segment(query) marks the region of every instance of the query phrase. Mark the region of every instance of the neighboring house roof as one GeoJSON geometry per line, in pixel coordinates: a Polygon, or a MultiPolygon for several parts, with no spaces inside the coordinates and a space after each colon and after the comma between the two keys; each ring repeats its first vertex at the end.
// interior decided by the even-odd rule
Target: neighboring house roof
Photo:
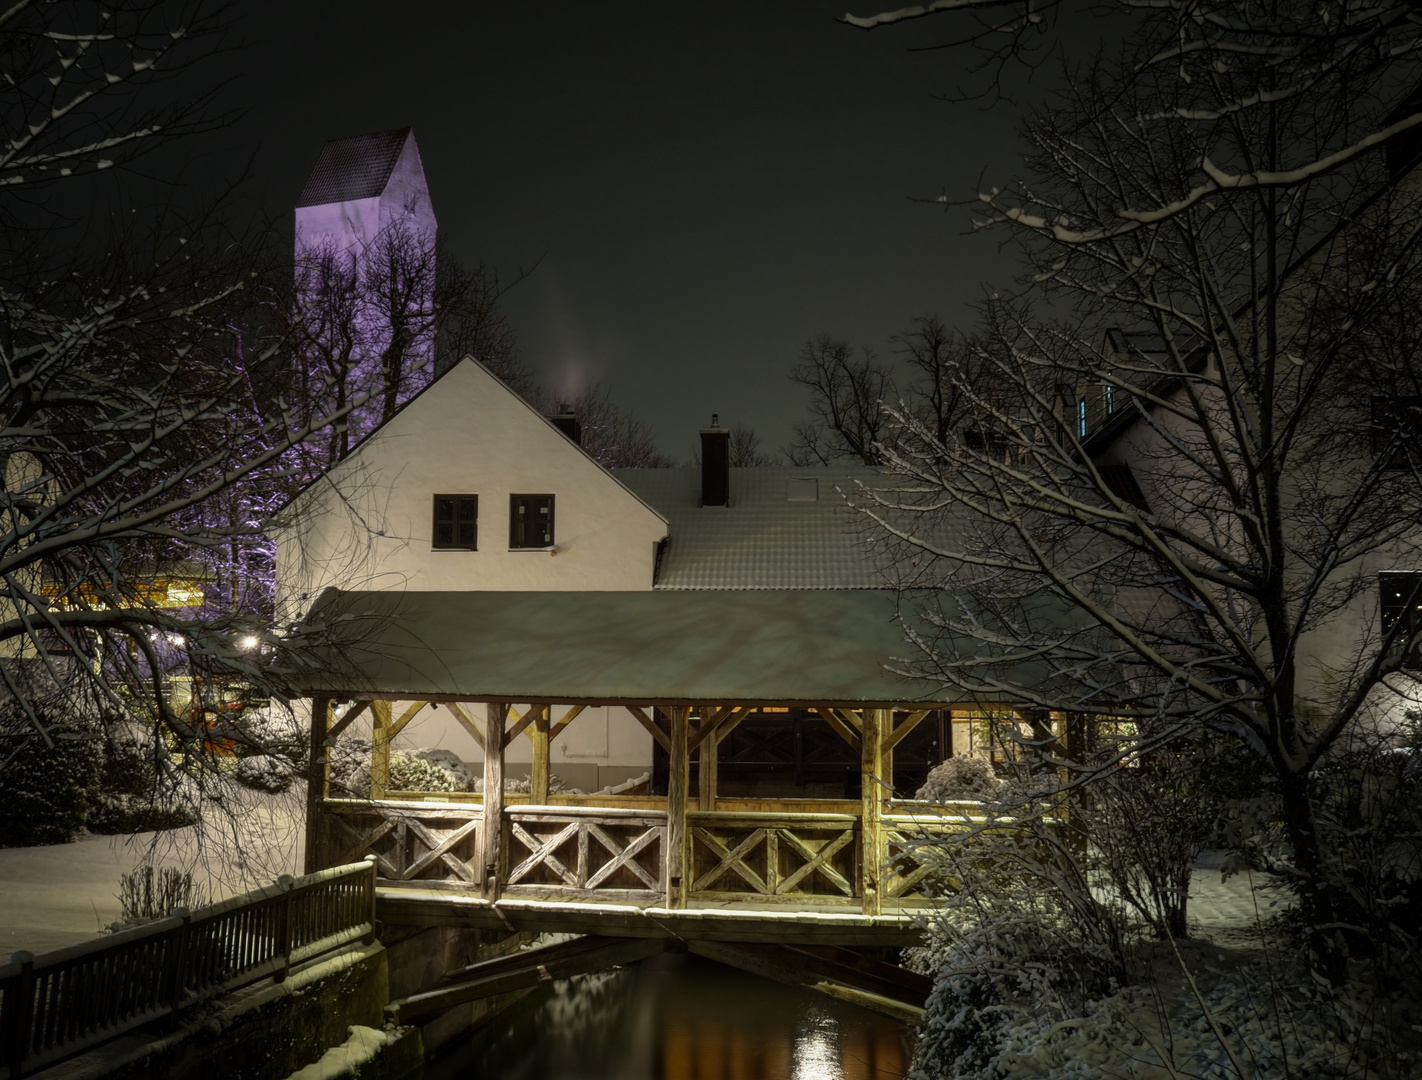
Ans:
{"type": "Polygon", "coordinates": [[[296,204],[298,208],[377,197],[384,191],[411,130],[405,127],[331,141],[326,144],[296,204]]]}
{"type": "MultiPolygon", "coordinates": [[[[887,705],[946,700],[936,682],[906,679],[885,669],[888,662],[911,651],[898,620],[896,593],[879,590],[568,592],[344,592],[328,588],[303,623],[303,634],[323,634],[331,643],[310,656],[311,672],[297,680],[307,694],[373,694],[402,699],[581,703],[822,703],[887,705]]],[[[1017,672],[1025,680],[1047,678],[1045,670],[1017,672]]]]}
{"type": "Polygon", "coordinates": [[[699,468],[613,470],[614,476],[669,520],[669,536],[653,588],[661,590],[876,589],[891,586],[880,532],[873,523],[845,503],[856,494],[856,483],[872,488],[886,483],[882,470],[866,467],[799,468],[775,467],[731,468],[729,507],[700,507],[701,475],[699,468]]]}

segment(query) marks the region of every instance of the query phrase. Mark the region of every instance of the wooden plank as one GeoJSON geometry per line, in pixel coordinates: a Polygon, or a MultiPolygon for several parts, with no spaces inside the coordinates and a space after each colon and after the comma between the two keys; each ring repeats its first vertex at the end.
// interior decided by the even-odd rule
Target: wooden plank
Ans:
{"type": "Polygon", "coordinates": [[[325,816],[321,811],[321,802],[328,797],[329,752],[326,742],[332,701],[328,698],[313,698],[309,744],[304,870],[307,874],[324,868],[322,864],[325,816]]]}
{"type": "Polygon", "coordinates": [[[860,735],[833,710],[826,708],[819,708],[815,711],[855,750],[862,750],[862,741],[860,735]]]}
{"type": "MultiPolygon", "coordinates": [[[[473,737],[480,748],[487,756],[487,743],[484,732],[479,728],[477,724],[459,702],[448,702],[447,706],[461,726],[473,737]]],[[[490,705],[488,710],[492,711],[494,705],[490,705]]]]}
{"type": "Polygon", "coordinates": [[[407,821],[408,826],[426,845],[429,850],[404,870],[400,876],[405,880],[412,879],[437,860],[442,861],[462,881],[473,884],[476,879],[475,873],[465,863],[452,853],[452,847],[477,829],[479,823],[475,821],[466,822],[447,837],[442,839],[436,836],[422,823],[412,818],[407,821]]]}
{"type": "Polygon", "coordinates": [[[683,878],[684,870],[688,862],[688,836],[686,830],[686,819],[689,783],[689,758],[687,722],[689,710],[683,706],[674,706],[669,709],[670,718],[668,795],[667,800],[667,829],[664,855],[665,865],[666,904],[668,908],[684,908],[686,899],[686,883],[683,878]]]}
{"type": "Polygon", "coordinates": [[[546,805],[549,793],[550,763],[549,759],[550,743],[550,707],[545,705],[531,706],[530,711],[535,714],[533,725],[527,730],[532,744],[532,754],[530,774],[530,800],[537,805],[546,805]]]}
{"type": "Polygon", "coordinates": [[[891,752],[893,748],[917,727],[922,720],[931,714],[935,710],[918,710],[909,714],[893,731],[885,736],[883,743],[885,753],[891,752]]]}
{"type": "Polygon", "coordinates": [[[466,1003],[617,966],[631,963],[665,951],[665,938],[580,939],[581,949],[551,955],[545,950],[532,950],[517,955],[525,962],[518,968],[474,977],[397,1000],[386,1006],[386,1018],[395,1025],[407,1024],[466,1003]]]}
{"type": "MultiPolygon", "coordinates": [[[[702,718],[699,726],[690,736],[690,747],[695,749],[714,733],[718,731],[720,725],[734,715],[737,711],[737,707],[731,705],[717,710],[707,706],[702,708],[702,718]]],[[[748,712],[752,710],[748,708],[744,711],[748,712]]]]}
{"type": "Polygon", "coordinates": [[[509,714],[512,720],[512,726],[505,735],[505,746],[511,745],[516,738],[520,735],[534,722],[539,710],[539,706],[531,705],[526,713],[521,715],[509,705],[509,714]]]}
{"type": "Polygon", "coordinates": [[[392,739],[400,734],[406,725],[429,703],[424,701],[417,701],[412,703],[390,727],[390,735],[392,739]]]}
{"type": "Polygon", "coordinates": [[[661,747],[669,752],[671,744],[667,733],[657,726],[644,710],[635,706],[623,706],[652,736],[661,747]]]}
{"type": "Polygon", "coordinates": [[[718,725],[715,733],[715,737],[718,743],[725,740],[745,718],[755,711],[755,706],[745,706],[738,709],[718,725]]]}
{"type": "Polygon", "coordinates": [[[807,862],[777,886],[776,892],[782,894],[788,893],[804,880],[817,871],[830,880],[847,898],[854,895],[853,885],[836,870],[828,860],[853,841],[856,832],[852,828],[846,830],[836,838],[828,841],[816,852],[788,830],[782,830],[788,845],[807,862]]]}
{"type": "Polygon", "coordinates": [[[730,709],[722,711],[709,720],[703,720],[703,727],[696,733],[699,746],[698,757],[698,806],[701,811],[711,811],[715,810],[718,781],[719,749],[719,740],[716,736],[715,726],[732,713],[730,709]],[[712,726],[706,727],[709,722],[712,726]]]}
{"type": "Polygon", "coordinates": [[[705,873],[692,885],[691,891],[700,892],[721,878],[728,871],[733,871],[754,888],[759,894],[770,894],[772,890],[765,880],[744,862],[744,856],[765,841],[769,830],[756,829],[733,849],[728,848],[720,839],[705,829],[697,828],[694,832],[695,837],[719,859],[718,865],[705,873]]]}
{"type": "Polygon", "coordinates": [[[579,832],[579,822],[571,822],[552,837],[543,840],[529,833],[517,820],[511,823],[511,835],[530,850],[530,855],[509,872],[508,883],[513,885],[541,865],[546,865],[570,887],[578,887],[577,875],[565,866],[553,853],[579,832]]]}
{"type": "Polygon", "coordinates": [[[881,832],[882,792],[880,787],[883,770],[882,737],[885,718],[890,715],[887,710],[865,709],[863,720],[861,764],[862,803],[861,820],[861,886],[860,891],[863,915],[871,916],[881,915],[883,895],[881,879],[883,844],[881,832]]]}
{"type": "Polygon", "coordinates": [[[481,865],[480,884],[484,898],[492,902],[497,900],[501,884],[503,853],[503,822],[505,723],[508,707],[505,703],[488,703],[487,734],[484,767],[484,803],[483,826],[481,833],[481,865]]]}
{"type": "Polygon", "coordinates": [[[387,700],[371,701],[370,708],[373,717],[372,730],[372,743],[370,773],[370,794],[372,799],[384,799],[389,785],[390,751],[391,702],[387,700]]]}
{"type": "Polygon", "coordinates": [[[557,738],[571,723],[577,717],[588,707],[584,705],[576,705],[571,707],[557,723],[550,730],[550,741],[557,738]]]}
{"type": "MultiPolygon", "coordinates": [[[[388,819],[372,833],[363,835],[337,815],[330,815],[328,820],[334,831],[345,833],[348,843],[347,850],[354,853],[353,858],[359,857],[375,843],[397,827],[399,823],[396,819],[388,819]]],[[[372,852],[376,856],[377,874],[389,880],[399,880],[401,876],[401,869],[389,861],[385,856],[372,852]]]]}
{"type": "Polygon", "coordinates": [[[624,847],[595,823],[589,821],[585,835],[590,834],[615,857],[587,879],[586,888],[593,889],[608,879],[620,868],[625,867],[637,876],[652,890],[659,890],[662,884],[635,861],[635,856],[660,837],[664,837],[665,831],[661,826],[654,826],[637,837],[624,847]]]}
{"type": "Polygon", "coordinates": [[[372,704],[370,699],[356,701],[338,720],[328,724],[326,739],[328,746],[340,735],[372,704]]]}

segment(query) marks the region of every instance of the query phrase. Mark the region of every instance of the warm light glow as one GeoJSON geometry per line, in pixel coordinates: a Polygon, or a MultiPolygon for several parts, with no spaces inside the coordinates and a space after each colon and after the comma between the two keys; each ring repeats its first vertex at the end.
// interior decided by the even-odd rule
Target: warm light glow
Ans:
{"type": "Polygon", "coordinates": [[[844,1076],[840,1061],[838,1024],[833,1017],[813,1010],[803,1019],[795,1040],[793,1080],[843,1080],[844,1076]]]}
{"type": "Polygon", "coordinates": [[[259,638],[253,635],[247,635],[242,638],[240,642],[241,649],[250,650],[256,648],[259,644],[259,638]]]}

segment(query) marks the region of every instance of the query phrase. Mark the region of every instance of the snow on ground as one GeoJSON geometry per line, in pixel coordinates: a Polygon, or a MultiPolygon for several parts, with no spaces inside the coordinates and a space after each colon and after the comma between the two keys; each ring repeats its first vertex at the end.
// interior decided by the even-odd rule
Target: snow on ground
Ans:
{"type": "Polygon", "coordinates": [[[298,785],[292,792],[276,796],[243,791],[230,798],[228,807],[209,811],[202,826],[159,833],[141,833],[130,837],[88,836],[72,844],[25,848],[0,848],[0,961],[19,948],[40,953],[90,938],[120,918],[119,877],[151,858],[157,866],[175,866],[191,871],[195,881],[211,899],[220,899],[272,881],[280,873],[298,873],[302,854],[302,809],[305,796],[298,785]]]}

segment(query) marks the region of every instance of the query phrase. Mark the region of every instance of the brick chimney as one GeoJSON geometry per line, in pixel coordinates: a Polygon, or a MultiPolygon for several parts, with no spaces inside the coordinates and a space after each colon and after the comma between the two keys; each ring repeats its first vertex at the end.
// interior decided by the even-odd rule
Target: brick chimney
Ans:
{"type": "Polygon", "coordinates": [[[581,427],[571,405],[564,405],[558,413],[550,415],[546,418],[575,444],[581,446],[581,427]]]}
{"type": "Polygon", "coordinates": [[[701,443],[702,494],[701,506],[729,506],[729,431],[719,427],[718,414],[712,414],[711,427],[700,430],[701,443]]]}

